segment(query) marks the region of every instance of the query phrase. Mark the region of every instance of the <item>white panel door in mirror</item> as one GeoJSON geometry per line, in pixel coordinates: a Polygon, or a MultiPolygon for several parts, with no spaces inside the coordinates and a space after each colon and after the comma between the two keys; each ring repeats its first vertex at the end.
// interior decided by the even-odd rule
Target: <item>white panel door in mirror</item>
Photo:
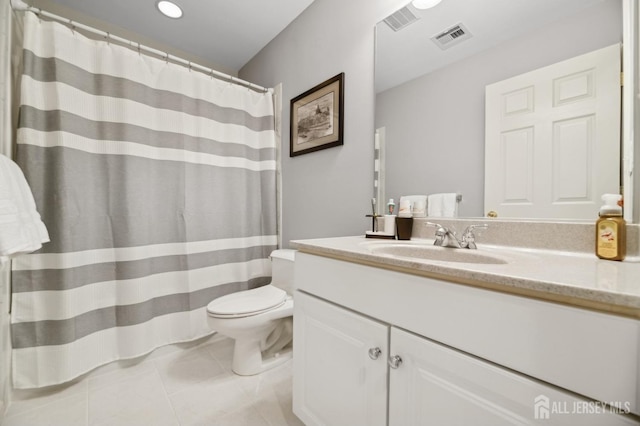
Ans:
{"type": "Polygon", "coordinates": [[[503,102],[503,116],[513,116],[515,115],[534,112],[534,87],[530,86],[510,93],[507,93],[502,96],[503,102]]]}
{"type": "Polygon", "coordinates": [[[620,78],[620,46],[617,44],[487,86],[486,93],[485,180],[485,211],[494,210],[501,216],[527,218],[563,218],[592,219],[597,216],[601,194],[609,192],[618,193],[620,184],[620,78]]]}
{"type": "Polygon", "coordinates": [[[503,174],[495,174],[503,180],[498,184],[504,188],[503,201],[511,203],[527,203],[529,204],[533,202],[533,140],[533,126],[502,133],[501,152],[503,174]]]}
{"type": "Polygon", "coordinates": [[[593,167],[594,162],[591,157],[594,150],[594,136],[595,120],[594,114],[555,122],[553,132],[553,203],[594,202],[591,198],[594,173],[593,167]]]}

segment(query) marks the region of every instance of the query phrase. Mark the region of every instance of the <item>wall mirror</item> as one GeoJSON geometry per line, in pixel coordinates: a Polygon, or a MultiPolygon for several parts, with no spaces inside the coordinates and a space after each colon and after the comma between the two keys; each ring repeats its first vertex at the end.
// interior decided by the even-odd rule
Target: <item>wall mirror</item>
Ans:
{"type": "MultiPolygon", "coordinates": [[[[487,212],[484,205],[485,183],[485,87],[501,81],[609,46],[623,43],[623,11],[626,0],[446,0],[427,10],[418,10],[410,3],[376,25],[376,142],[375,196],[384,204],[387,199],[408,195],[453,192],[463,195],[458,209],[459,217],[483,217],[487,212]]],[[[597,208],[582,219],[569,214],[549,217],[535,216],[514,216],[535,219],[568,220],[594,220],[597,216],[597,208]]],[[[621,186],[624,180],[621,154],[615,158],[621,186]]],[[[622,143],[619,137],[610,143],[622,153],[622,143]]],[[[599,205],[600,193],[588,195],[599,205]]]]}

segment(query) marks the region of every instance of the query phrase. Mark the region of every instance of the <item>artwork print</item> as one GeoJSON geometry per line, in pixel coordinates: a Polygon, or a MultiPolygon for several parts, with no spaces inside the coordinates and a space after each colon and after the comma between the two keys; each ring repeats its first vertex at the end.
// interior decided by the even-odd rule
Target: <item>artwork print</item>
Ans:
{"type": "Polygon", "coordinates": [[[343,86],[344,74],[341,73],[293,99],[291,103],[291,126],[290,153],[291,157],[343,144],[343,86]]]}

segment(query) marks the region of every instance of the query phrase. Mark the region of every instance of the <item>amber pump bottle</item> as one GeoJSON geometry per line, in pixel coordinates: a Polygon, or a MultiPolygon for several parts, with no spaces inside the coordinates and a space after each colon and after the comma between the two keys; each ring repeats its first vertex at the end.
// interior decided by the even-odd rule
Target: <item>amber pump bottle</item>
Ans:
{"type": "Polygon", "coordinates": [[[595,236],[596,248],[596,255],[602,259],[621,261],[626,257],[626,223],[622,216],[622,209],[618,204],[622,197],[618,194],[604,194],[602,197],[603,205],[600,210],[599,217],[596,223],[596,232],[595,236]]]}

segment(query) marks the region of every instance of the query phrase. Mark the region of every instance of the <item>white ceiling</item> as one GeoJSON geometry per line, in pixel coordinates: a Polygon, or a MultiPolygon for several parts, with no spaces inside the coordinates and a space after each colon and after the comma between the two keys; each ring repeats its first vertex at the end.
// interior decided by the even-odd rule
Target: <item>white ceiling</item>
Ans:
{"type": "MultiPolygon", "coordinates": [[[[376,92],[382,91],[499,44],[511,38],[522,35],[588,7],[607,0],[443,0],[438,6],[427,10],[411,9],[420,16],[420,20],[395,33],[384,23],[378,24],[376,38],[376,92]],[[464,24],[472,34],[471,38],[443,52],[429,38],[458,23],[464,24]]],[[[164,17],[155,8],[156,0],[47,0],[52,2],[196,56],[221,67],[222,71],[235,74],[253,57],[314,1],[308,0],[175,0],[184,10],[183,18],[176,20],[164,17]]],[[[47,1],[29,0],[37,7],[47,1]]]]}
{"type": "MultiPolygon", "coordinates": [[[[52,0],[53,2],[100,20],[136,33],[172,47],[205,59],[210,63],[220,65],[228,72],[235,73],[239,70],[304,10],[314,1],[311,0],[175,0],[184,10],[184,16],[177,20],[168,18],[160,14],[155,7],[156,0],[52,0]]],[[[37,1],[31,2],[37,6],[37,1]]]]}
{"type": "Polygon", "coordinates": [[[497,45],[510,39],[530,32],[606,0],[444,0],[432,9],[422,10],[412,9],[421,19],[396,32],[382,22],[377,25],[376,42],[376,93],[380,92],[497,45]],[[473,36],[469,39],[443,51],[429,39],[435,35],[459,23],[463,24],[473,36]]]}

